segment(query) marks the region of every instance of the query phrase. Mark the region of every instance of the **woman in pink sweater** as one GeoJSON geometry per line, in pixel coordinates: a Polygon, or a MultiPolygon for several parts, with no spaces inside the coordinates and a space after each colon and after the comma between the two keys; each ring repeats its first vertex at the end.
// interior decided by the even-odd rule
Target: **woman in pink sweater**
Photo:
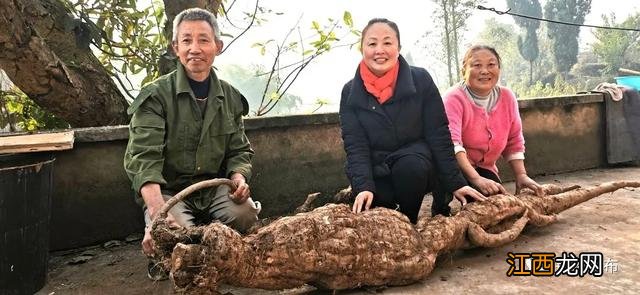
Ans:
{"type": "Polygon", "coordinates": [[[470,48],[464,56],[462,73],[464,80],[458,85],[448,90],[444,97],[446,111],[457,161],[465,177],[471,185],[478,189],[487,196],[499,193],[506,193],[499,177],[496,162],[501,155],[508,161],[515,176],[516,188],[516,195],[523,188],[527,187],[533,190],[539,195],[543,194],[542,187],[527,175],[524,163],[524,139],[522,131],[522,125],[516,98],[511,90],[497,85],[500,74],[500,57],[494,48],[487,46],[477,45],[470,48]]]}

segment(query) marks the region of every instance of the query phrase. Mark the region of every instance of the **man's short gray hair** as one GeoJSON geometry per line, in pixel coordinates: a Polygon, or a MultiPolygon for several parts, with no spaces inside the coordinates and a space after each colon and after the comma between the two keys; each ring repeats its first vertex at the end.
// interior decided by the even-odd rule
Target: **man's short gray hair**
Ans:
{"type": "Polygon", "coordinates": [[[221,36],[217,20],[214,14],[204,9],[198,8],[190,8],[182,11],[174,18],[173,23],[173,29],[172,42],[177,42],[178,26],[184,21],[206,21],[210,25],[214,32],[215,40],[217,41],[221,41],[221,36]]]}

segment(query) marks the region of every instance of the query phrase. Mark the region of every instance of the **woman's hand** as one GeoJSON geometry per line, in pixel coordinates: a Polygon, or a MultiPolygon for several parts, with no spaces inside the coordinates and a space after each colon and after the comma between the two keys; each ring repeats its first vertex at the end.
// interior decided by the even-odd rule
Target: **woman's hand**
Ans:
{"type": "Polygon", "coordinates": [[[480,176],[469,180],[473,186],[479,190],[483,195],[488,196],[500,193],[507,194],[506,189],[499,183],[490,179],[480,176]]]}
{"type": "Polygon", "coordinates": [[[453,192],[453,196],[459,201],[461,202],[462,206],[466,205],[467,203],[466,197],[468,196],[478,201],[486,201],[484,200],[488,199],[479,192],[473,188],[469,186],[464,186],[453,192]]]}
{"type": "Polygon", "coordinates": [[[537,196],[544,196],[545,194],[544,189],[536,182],[530,178],[529,178],[527,174],[518,174],[516,177],[516,194],[519,194],[522,188],[528,188],[532,190],[536,193],[537,196]]]}
{"type": "Polygon", "coordinates": [[[358,212],[369,210],[372,204],[373,199],[374,197],[372,192],[368,191],[362,191],[356,196],[352,209],[353,214],[354,213],[360,213],[358,212]],[[364,208],[363,210],[363,206],[364,204],[364,208]]]}

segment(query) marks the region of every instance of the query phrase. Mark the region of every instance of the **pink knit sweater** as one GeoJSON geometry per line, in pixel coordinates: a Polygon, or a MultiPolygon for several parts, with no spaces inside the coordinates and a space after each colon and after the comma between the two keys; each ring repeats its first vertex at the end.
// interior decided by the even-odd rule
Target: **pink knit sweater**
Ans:
{"type": "Polygon", "coordinates": [[[500,87],[499,99],[493,109],[488,114],[483,107],[478,106],[466,96],[462,86],[455,86],[447,91],[443,97],[453,143],[457,145],[462,145],[466,151],[467,157],[473,166],[490,170],[498,174],[496,162],[501,155],[506,157],[515,153],[523,153],[525,149],[521,120],[515,95],[508,88],[500,87]]]}

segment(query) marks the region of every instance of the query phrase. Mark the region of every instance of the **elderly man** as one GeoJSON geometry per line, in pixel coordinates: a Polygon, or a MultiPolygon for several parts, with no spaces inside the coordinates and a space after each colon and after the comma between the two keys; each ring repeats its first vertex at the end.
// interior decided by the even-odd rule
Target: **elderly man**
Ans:
{"type": "MultiPolygon", "coordinates": [[[[257,219],[261,204],[251,200],[248,182],[251,175],[251,159],[254,153],[245,134],[242,116],[248,114],[248,103],[239,91],[224,81],[218,79],[212,67],[215,58],[223,48],[218,25],[215,16],[206,10],[196,8],[185,10],[176,16],[173,23],[172,46],[179,59],[176,70],[157,79],[143,88],[128,110],[131,115],[129,140],[124,159],[124,166],[136,195],[136,200],[143,206],[146,226],[142,247],[144,253],[152,255],[153,242],[150,232],[151,221],[167,199],[189,185],[207,179],[223,177],[231,179],[238,188],[232,192],[228,186],[200,190],[171,209],[167,221],[185,227],[209,223],[217,220],[241,232],[246,231],[257,219]]],[[[151,262],[148,275],[153,279],[162,278],[162,274],[154,270],[151,262]]]]}

